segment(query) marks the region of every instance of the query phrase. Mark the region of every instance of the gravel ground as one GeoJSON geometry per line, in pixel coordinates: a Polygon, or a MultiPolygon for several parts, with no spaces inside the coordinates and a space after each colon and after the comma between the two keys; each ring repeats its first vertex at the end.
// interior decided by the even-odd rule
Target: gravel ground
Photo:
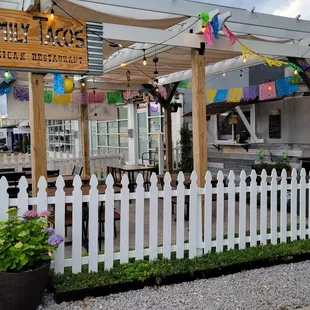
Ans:
{"type": "Polygon", "coordinates": [[[82,309],[95,310],[99,309],[106,310],[186,310],[194,309],[205,310],[230,310],[235,309],[242,310],[284,310],[295,309],[310,305],[310,261],[286,265],[282,265],[269,268],[242,272],[237,274],[206,280],[199,280],[192,282],[156,288],[146,288],[142,290],[123,293],[102,298],[89,298],[81,302],[64,303],[57,306],[53,301],[51,295],[46,295],[42,304],[37,310],[78,310],[82,309]]]}

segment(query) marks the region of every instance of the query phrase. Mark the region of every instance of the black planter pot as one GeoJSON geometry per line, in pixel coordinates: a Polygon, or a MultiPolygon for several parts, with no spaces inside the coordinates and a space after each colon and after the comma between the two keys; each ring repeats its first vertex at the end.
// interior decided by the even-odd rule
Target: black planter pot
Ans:
{"type": "Polygon", "coordinates": [[[0,309],[7,310],[36,310],[41,301],[44,291],[47,285],[50,267],[50,262],[37,269],[32,271],[22,272],[18,273],[0,272],[0,309]]]}

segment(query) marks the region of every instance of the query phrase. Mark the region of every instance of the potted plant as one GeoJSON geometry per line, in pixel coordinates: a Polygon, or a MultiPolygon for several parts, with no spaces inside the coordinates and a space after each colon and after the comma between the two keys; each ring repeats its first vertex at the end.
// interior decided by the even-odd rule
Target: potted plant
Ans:
{"type": "Polygon", "coordinates": [[[63,237],[54,233],[54,230],[48,227],[48,218],[51,212],[45,211],[38,214],[35,210],[28,211],[21,217],[19,217],[15,208],[11,208],[8,212],[8,220],[0,222],[0,309],[11,310],[27,309],[28,310],[35,310],[39,305],[48,281],[52,253],[57,249],[59,244],[63,242],[63,237]]]}

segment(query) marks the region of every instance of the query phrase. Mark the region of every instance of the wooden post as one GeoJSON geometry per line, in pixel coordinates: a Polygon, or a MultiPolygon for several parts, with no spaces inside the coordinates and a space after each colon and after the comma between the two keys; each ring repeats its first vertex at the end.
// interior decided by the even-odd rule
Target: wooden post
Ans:
{"type": "Polygon", "coordinates": [[[165,111],[164,109],[165,115],[164,113],[165,121],[165,132],[166,160],[166,171],[170,173],[173,173],[173,150],[172,133],[171,114],[171,108],[170,104],[167,104],[165,111]]]}
{"type": "Polygon", "coordinates": [[[205,57],[203,52],[201,56],[198,50],[192,49],[191,57],[192,61],[192,112],[193,134],[193,147],[194,169],[196,171],[198,178],[198,186],[204,187],[205,181],[205,175],[207,171],[207,137],[206,102],[206,88],[205,65],[205,57]]]}
{"type": "MultiPolygon", "coordinates": [[[[81,130],[82,150],[82,157],[83,175],[85,176],[89,176],[90,174],[90,156],[89,151],[90,147],[89,142],[89,130],[88,109],[88,105],[84,103],[84,104],[81,105],[81,130]]],[[[87,90],[86,86],[82,87],[81,85],[81,92],[86,94],[87,90]]]]}
{"type": "Polygon", "coordinates": [[[44,75],[38,74],[28,73],[29,87],[29,108],[31,135],[31,157],[32,179],[32,195],[35,196],[37,195],[37,187],[38,181],[41,176],[47,177],[47,169],[46,146],[46,133],[45,117],[44,94],[44,75]]]}

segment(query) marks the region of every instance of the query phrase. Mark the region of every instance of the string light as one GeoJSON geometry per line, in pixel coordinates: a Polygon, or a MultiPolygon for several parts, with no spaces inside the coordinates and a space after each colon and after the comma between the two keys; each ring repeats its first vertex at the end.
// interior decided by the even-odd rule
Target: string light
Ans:
{"type": "Polygon", "coordinates": [[[121,62],[120,67],[124,67],[128,64],[126,63],[122,63],[121,62]]]}
{"type": "Polygon", "coordinates": [[[206,29],[205,26],[202,26],[201,31],[202,34],[204,34],[206,29]]]}
{"type": "Polygon", "coordinates": [[[7,77],[9,76],[9,72],[7,70],[4,74],[4,77],[8,78],[7,77]]]}
{"type": "Polygon", "coordinates": [[[226,75],[225,71],[224,73],[223,71],[222,76],[225,77],[226,75]]]}
{"type": "Polygon", "coordinates": [[[81,85],[83,87],[87,86],[86,85],[84,80],[82,80],[81,85]]]}
{"type": "Polygon", "coordinates": [[[271,84],[268,89],[269,89],[270,92],[272,89],[271,84]]]}
{"type": "Polygon", "coordinates": [[[144,55],[142,64],[145,66],[147,65],[147,61],[145,53],[146,49],[143,49],[143,51],[144,55]]]}
{"type": "Polygon", "coordinates": [[[248,57],[244,56],[243,61],[245,64],[247,62],[247,58],[248,57]]]}
{"type": "Polygon", "coordinates": [[[51,14],[51,18],[53,21],[54,17],[55,14],[54,9],[52,5],[51,14]]]}
{"type": "Polygon", "coordinates": [[[155,92],[158,92],[159,90],[158,86],[155,87],[155,92]]]}
{"type": "Polygon", "coordinates": [[[294,73],[296,76],[298,73],[298,72],[295,68],[294,73]]]}

